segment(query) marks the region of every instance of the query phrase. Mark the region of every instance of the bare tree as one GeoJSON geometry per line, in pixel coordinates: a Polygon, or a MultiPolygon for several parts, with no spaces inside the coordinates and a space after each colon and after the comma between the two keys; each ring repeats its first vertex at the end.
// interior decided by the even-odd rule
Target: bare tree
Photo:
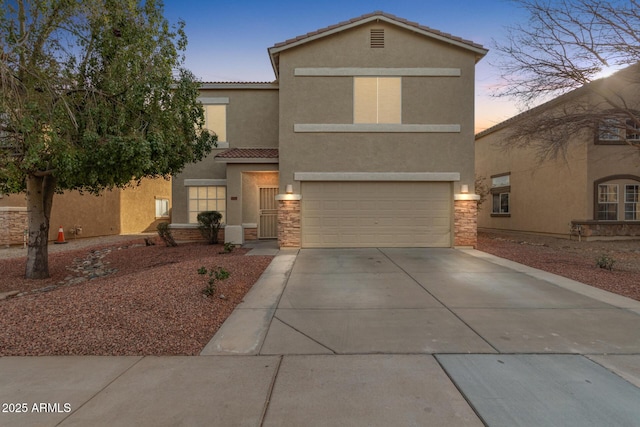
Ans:
{"type": "Polygon", "coordinates": [[[594,132],[618,132],[627,143],[640,149],[640,29],[640,0],[511,0],[527,12],[528,19],[526,24],[507,27],[508,36],[504,43],[495,43],[500,58],[496,64],[500,71],[502,83],[494,95],[516,99],[525,108],[544,103],[518,117],[507,136],[510,146],[534,146],[541,160],[564,153],[573,136],[586,130],[594,132]],[[604,73],[611,70],[620,70],[608,79],[601,78],[604,73]]]}

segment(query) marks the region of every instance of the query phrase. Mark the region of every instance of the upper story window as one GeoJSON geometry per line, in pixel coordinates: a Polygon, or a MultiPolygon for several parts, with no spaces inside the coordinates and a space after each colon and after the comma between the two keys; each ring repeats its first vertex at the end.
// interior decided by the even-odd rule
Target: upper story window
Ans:
{"type": "Polygon", "coordinates": [[[611,118],[601,121],[598,128],[597,143],[604,144],[625,144],[627,141],[640,142],[640,124],[631,119],[624,119],[611,118]]]}
{"type": "Polygon", "coordinates": [[[386,123],[401,124],[401,77],[354,77],[354,123],[361,124],[381,124],[386,123]]]}
{"type": "Polygon", "coordinates": [[[218,143],[223,142],[227,142],[227,137],[226,132],[227,122],[226,105],[208,105],[204,104],[205,122],[205,128],[210,131],[214,132],[218,137],[218,143]]]}
{"type": "Polygon", "coordinates": [[[491,176],[491,181],[492,207],[492,216],[509,216],[510,212],[510,173],[491,176]]]}

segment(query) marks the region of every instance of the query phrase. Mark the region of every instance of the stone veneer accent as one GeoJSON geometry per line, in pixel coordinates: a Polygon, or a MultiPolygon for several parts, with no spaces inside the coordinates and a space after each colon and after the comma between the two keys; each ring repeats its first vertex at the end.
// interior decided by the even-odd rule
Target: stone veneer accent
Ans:
{"type": "Polygon", "coordinates": [[[301,200],[278,200],[278,242],[280,247],[301,247],[301,200]]]}
{"type": "Polygon", "coordinates": [[[244,239],[245,241],[252,240],[258,240],[258,232],[257,228],[245,228],[243,229],[244,235],[244,239]]]}
{"type": "MultiPolygon", "coordinates": [[[[173,225],[169,227],[172,234],[174,238],[177,242],[200,241],[205,241],[197,227],[197,225],[186,227],[178,225],[179,226],[173,226],[173,225]]],[[[220,243],[224,243],[224,228],[221,228],[218,233],[218,240],[220,243]]]]}
{"type": "Polygon", "coordinates": [[[14,244],[23,244],[24,230],[28,228],[28,220],[27,209],[23,207],[0,207],[0,246],[8,246],[14,244]]]}
{"type": "Polygon", "coordinates": [[[477,200],[454,200],[454,246],[470,246],[474,248],[477,246],[477,200]]]}
{"type": "Polygon", "coordinates": [[[605,238],[609,239],[622,238],[636,238],[640,236],[640,222],[636,221],[601,221],[589,220],[587,221],[572,221],[572,234],[575,235],[587,238],[605,238]]]}

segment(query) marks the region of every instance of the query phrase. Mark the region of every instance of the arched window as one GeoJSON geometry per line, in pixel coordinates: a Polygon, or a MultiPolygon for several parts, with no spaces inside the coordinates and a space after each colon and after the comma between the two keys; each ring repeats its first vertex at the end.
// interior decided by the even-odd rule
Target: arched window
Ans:
{"type": "Polygon", "coordinates": [[[594,219],[602,221],[640,221],[640,177],[633,175],[613,175],[599,179],[594,182],[594,219]]]}

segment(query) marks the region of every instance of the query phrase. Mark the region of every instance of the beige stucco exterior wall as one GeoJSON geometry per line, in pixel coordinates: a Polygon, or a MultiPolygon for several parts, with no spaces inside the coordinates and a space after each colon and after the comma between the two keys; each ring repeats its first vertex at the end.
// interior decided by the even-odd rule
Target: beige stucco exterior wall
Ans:
{"type": "MultiPolygon", "coordinates": [[[[49,240],[57,240],[59,227],[63,227],[66,240],[99,236],[155,231],[155,196],[171,199],[171,182],[163,179],[144,179],[139,187],[134,187],[123,190],[117,189],[110,191],[105,191],[98,196],[86,193],[82,194],[77,191],[69,191],[54,196],[50,225],[49,240]]],[[[26,201],[23,194],[4,195],[0,200],[0,207],[26,207],[26,201]]]]}
{"type": "Polygon", "coordinates": [[[472,52],[441,42],[383,22],[365,24],[280,53],[280,184],[282,192],[286,184],[293,183],[295,192],[300,192],[300,183],[294,181],[294,172],[460,172],[461,182],[455,184],[455,192],[459,192],[459,184],[467,184],[473,190],[473,175],[474,78],[475,56],[472,52]],[[461,77],[402,77],[402,124],[459,124],[461,131],[453,133],[341,133],[337,132],[311,133],[294,132],[294,124],[353,124],[353,76],[323,77],[293,76],[297,67],[427,68],[459,68],[461,77]],[[372,49],[369,45],[370,28],[385,28],[385,49],[372,49]]]}
{"type": "Polygon", "coordinates": [[[121,234],[130,234],[144,232],[155,232],[158,222],[168,222],[170,218],[156,218],[155,205],[156,198],[169,199],[169,205],[171,210],[171,180],[160,178],[156,179],[143,179],[139,186],[133,187],[120,191],[120,202],[121,206],[120,225],[120,230],[121,234]]]}
{"type": "Polygon", "coordinates": [[[585,196],[589,191],[587,180],[587,143],[572,143],[565,159],[560,158],[539,163],[533,149],[506,149],[502,144],[507,131],[503,129],[476,140],[476,176],[486,178],[486,183],[490,188],[492,175],[510,172],[510,217],[491,217],[492,201],[491,194],[487,194],[486,201],[479,207],[478,224],[479,229],[492,229],[556,234],[568,236],[571,220],[585,218],[589,213],[589,206],[585,196]]]}
{"type": "MultiPolygon", "coordinates": [[[[227,185],[231,184],[233,180],[228,179],[227,164],[214,161],[214,156],[229,148],[259,148],[278,147],[278,91],[274,89],[246,89],[239,87],[235,89],[207,89],[201,91],[201,97],[226,97],[230,99],[227,105],[227,137],[228,147],[214,149],[203,161],[187,165],[182,172],[174,177],[172,181],[173,204],[172,209],[172,224],[188,224],[188,190],[185,184],[185,179],[198,179],[221,180],[227,179],[227,185]]],[[[232,188],[227,188],[227,223],[240,225],[242,221],[240,210],[241,206],[235,201],[230,200],[230,194],[241,194],[240,189],[232,188]]],[[[258,165],[254,170],[263,170],[262,165],[258,165]]],[[[238,175],[238,185],[240,185],[240,175],[238,175]]],[[[273,168],[265,170],[278,170],[273,168]]]]}
{"type": "MultiPolygon", "coordinates": [[[[54,241],[57,237],[59,226],[63,226],[66,239],[79,238],[108,235],[120,234],[120,223],[119,219],[120,209],[120,190],[104,191],[99,197],[87,193],[81,194],[77,191],[69,191],[54,196],[50,224],[49,239],[54,241]],[[80,233],[76,235],[76,229],[81,229],[80,233]]],[[[4,195],[0,202],[0,206],[26,207],[26,201],[23,194],[14,194],[12,195],[4,195]]]]}

